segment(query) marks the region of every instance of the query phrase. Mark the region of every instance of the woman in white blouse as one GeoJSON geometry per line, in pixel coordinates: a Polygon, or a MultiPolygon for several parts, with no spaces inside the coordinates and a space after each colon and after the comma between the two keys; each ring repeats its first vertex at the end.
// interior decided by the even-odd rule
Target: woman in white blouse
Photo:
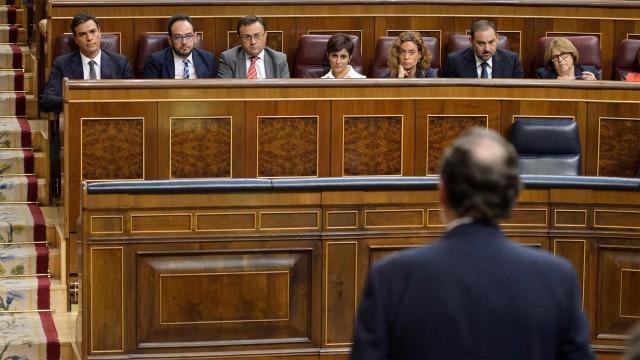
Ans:
{"type": "Polygon", "coordinates": [[[340,33],[336,33],[328,40],[326,55],[328,59],[331,69],[328,73],[321,77],[325,79],[356,78],[366,78],[366,76],[360,74],[355,71],[349,63],[353,54],[354,44],[349,35],[340,33]]]}

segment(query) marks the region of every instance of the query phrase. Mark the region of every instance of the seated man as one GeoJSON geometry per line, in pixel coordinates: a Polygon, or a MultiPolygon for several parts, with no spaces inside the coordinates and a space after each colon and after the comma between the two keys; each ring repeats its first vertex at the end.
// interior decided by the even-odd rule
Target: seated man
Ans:
{"type": "Polygon", "coordinates": [[[40,102],[41,110],[45,112],[63,111],[62,82],[63,78],[76,79],[124,79],[133,78],[133,71],[125,56],[100,49],[101,38],[100,25],[95,16],[84,13],[79,13],[72,18],[71,27],[75,42],[80,50],[60,56],[54,60],[47,83],[43,91],[40,102]]]}
{"type": "Polygon", "coordinates": [[[210,52],[200,49],[195,48],[196,36],[192,19],[188,15],[178,14],[171,17],[168,22],[168,28],[169,40],[171,47],[150,54],[145,60],[143,71],[143,78],[170,79],[216,78],[216,65],[214,55],[210,52]]]}
{"type": "Polygon", "coordinates": [[[451,53],[447,55],[444,68],[443,77],[454,78],[523,78],[523,70],[517,54],[509,51],[497,48],[498,40],[498,34],[495,26],[492,22],[485,20],[479,20],[472,25],[470,32],[472,47],[451,53]]]}
{"type": "Polygon", "coordinates": [[[286,54],[274,50],[266,46],[267,35],[265,23],[262,18],[255,16],[246,16],[239,21],[237,25],[237,33],[241,42],[241,46],[237,46],[223,52],[220,57],[218,71],[218,77],[223,78],[244,78],[253,79],[276,78],[290,78],[286,54]]]}

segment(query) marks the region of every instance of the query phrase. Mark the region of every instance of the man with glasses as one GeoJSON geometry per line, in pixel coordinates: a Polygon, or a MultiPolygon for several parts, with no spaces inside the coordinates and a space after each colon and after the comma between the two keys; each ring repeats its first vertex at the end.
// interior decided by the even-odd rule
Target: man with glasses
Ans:
{"type": "Polygon", "coordinates": [[[195,34],[193,22],[189,15],[178,14],[171,17],[168,22],[168,30],[169,40],[171,47],[150,54],[145,60],[143,71],[143,78],[181,79],[216,78],[216,64],[214,55],[210,52],[195,47],[197,34],[195,34]]]}
{"type": "Polygon", "coordinates": [[[222,53],[220,57],[218,72],[218,77],[223,78],[242,78],[253,79],[276,78],[290,78],[286,54],[274,50],[266,46],[267,36],[266,27],[262,18],[251,15],[243,18],[237,23],[237,31],[241,44],[222,53]]]}
{"type": "Polygon", "coordinates": [[[116,53],[101,49],[101,36],[100,23],[95,16],[85,13],[79,13],[74,16],[71,22],[71,28],[74,40],[78,47],[77,51],[58,56],[53,63],[48,80],[42,94],[40,102],[41,110],[45,112],[59,112],[63,110],[62,84],[62,78],[91,80],[108,79],[125,79],[133,77],[132,67],[125,56],[116,53]]]}
{"type": "Polygon", "coordinates": [[[495,24],[487,20],[479,20],[472,25],[470,32],[472,46],[468,48],[448,54],[445,61],[445,65],[443,73],[443,77],[454,78],[522,78],[524,73],[518,55],[510,51],[504,50],[498,48],[498,34],[495,24]]]}

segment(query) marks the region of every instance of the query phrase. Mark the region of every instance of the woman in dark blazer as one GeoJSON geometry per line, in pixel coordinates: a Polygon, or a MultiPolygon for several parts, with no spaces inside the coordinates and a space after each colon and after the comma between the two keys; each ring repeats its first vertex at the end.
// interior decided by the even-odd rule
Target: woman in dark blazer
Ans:
{"type": "Polygon", "coordinates": [[[599,80],[599,73],[595,67],[587,65],[582,65],[578,64],[579,56],[578,51],[572,43],[565,38],[554,38],[546,48],[544,57],[545,67],[538,68],[537,73],[538,78],[547,79],[570,80],[599,80]]]}
{"type": "Polygon", "coordinates": [[[437,78],[437,70],[431,69],[430,64],[432,59],[432,55],[428,47],[423,40],[422,35],[416,32],[402,32],[394,41],[389,50],[388,62],[387,63],[388,69],[384,76],[386,78],[437,78]]]}

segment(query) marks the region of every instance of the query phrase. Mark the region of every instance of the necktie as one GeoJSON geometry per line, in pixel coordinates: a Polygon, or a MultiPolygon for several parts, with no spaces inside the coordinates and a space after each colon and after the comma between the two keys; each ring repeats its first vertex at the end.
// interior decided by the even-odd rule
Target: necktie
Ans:
{"type": "Polygon", "coordinates": [[[488,64],[487,62],[483,62],[480,64],[482,68],[481,70],[481,74],[480,78],[488,78],[488,73],[487,68],[488,64]]]}
{"type": "Polygon", "coordinates": [[[258,78],[257,74],[256,63],[258,59],[258,57],[256,56],[250,58],[251,62],[250,66],[248,70],[247,77],[249,79],[256,79],[258,78]]]}
{"type": "Polygon", "coordinates": [[[90,68],[89,71],[89,79],[92,80],[96,80],[97,78],[95,66],[97,64],[94,60],[90,60],[88,63],[90,68]]]}
{"type": "Polygon", "coordinates": [[[190,78],[189,67],[190,60],[188,59],[184,59],[186,60],[183,60],[184,65],[183,78],[184,79],[188,79],[190,78]]]}

